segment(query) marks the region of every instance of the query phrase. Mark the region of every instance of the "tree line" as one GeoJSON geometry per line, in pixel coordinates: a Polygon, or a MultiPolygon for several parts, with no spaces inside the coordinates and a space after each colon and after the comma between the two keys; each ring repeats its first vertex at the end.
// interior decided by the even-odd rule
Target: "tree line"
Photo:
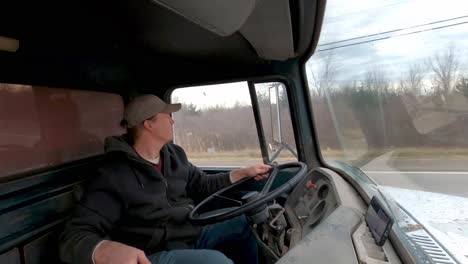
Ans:
{"type": "MultiPolygon", "coordinates": [[[[390,79],[385,71],[377,67],[370,69],[361,76],[350,81],[338,81],[340,68],[332,52],[319,57],[319,67],[314,71],[309,68],[307,72],[315,122],[321,149],[363,148],[369,150],[376,150],[394,147],[439,147],[468,146],[468,137],[465,136],[468,131],[468,73],[464,73],[464,65],[458,52],[453,46],[422,61],[408,64],[398,80],[390,79]]],[[[175,140],[189,151],[199,152],[214,151],[233,151],[249,149],[259,149],[257,132],[251,106],[240,103],[228,108],[220,105],[203,109],[194,104],[186,104],[183,111],[176,113],[175,140]]],[[[284,141],[294,147],[294,138],[285,90],[280,90],[279,100],[284,141]]],[[[270,117],[269,98],[265,92],[257,94],[262,117],[270,117]]],[[[272,139],[270,118],[262,118],[266,139],[272,139]]]]}

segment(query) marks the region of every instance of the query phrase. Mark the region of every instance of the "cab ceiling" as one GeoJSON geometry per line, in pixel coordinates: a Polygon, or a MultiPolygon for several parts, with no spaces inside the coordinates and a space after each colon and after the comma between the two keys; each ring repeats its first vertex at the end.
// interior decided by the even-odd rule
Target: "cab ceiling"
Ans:
{"type": "MultiPolygon", "coordinates": [[[[0,51],[0,81],[91,89],[112,90],[135,86],[150,88],[157,85],[164,87],[189,83],[241,78],[257,75],[268,75],[308,54],[316,44],[325,1],[305,0],[244,0],[239,2],[254,3],[254,8],[238,27],[230,27],[234,32],[218,32],[156,1],[146,0],[82,0],[78,1],[46,0],[41,1],[5,0],[0,2],[0,36],[18,39],[20,44],[17,52],[0,51]]],[[[229,21],[223,21],[221,12],[212,11],[220,25],[234,25],[229,21]]]]}

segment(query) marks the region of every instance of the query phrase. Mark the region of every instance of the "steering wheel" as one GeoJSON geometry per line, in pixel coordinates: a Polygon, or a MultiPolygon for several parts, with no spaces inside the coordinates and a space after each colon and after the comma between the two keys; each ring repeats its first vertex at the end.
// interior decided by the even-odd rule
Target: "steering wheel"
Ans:
{"type": "Polygon", "coordinates": [[[291,191],[307,173],[307,164],[300,162],[292,162],[273,167],[270,171],[270,174],[266,183],[260,193],[256,191],[249,192],[242,197],[241,201],[223,196],[222,194],[238,186],[248,180],[253,178],[246,178],[227,187],[222,189],[208,197],[194,208],[189,215],[189,220],[194,224],[210,224],[226,220],[246,213],[249,219],[255,223],[259,223],[268,219],[267,203],[270,202],[282,194],[291,191]],[[214,200],[215,199],[225,199],[237,202],[240,206],[232,207],[227,207],[200,214],[199,212],[203,206],[214,200]],[[273,183],[277,177],[279,171],[291,168],[298,168],[298,170],[292,178],[271,192],[269,191],[273,183]]]}

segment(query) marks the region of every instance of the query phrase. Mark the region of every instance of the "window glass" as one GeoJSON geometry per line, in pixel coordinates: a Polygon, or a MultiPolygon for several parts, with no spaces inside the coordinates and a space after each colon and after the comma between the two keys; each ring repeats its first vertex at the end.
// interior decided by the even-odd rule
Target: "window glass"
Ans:
{"type": "Polygon", "coordinates": [[[270,82],[266,83],[256,83],[255,88],[260,114],[264,134],[268,152],[269,163],[276,163],[280,164],[288,162],[297,161],[297,152],[289,105],[286,89],[284,84],[280,82],[270,82]]]}
{"type": "Polygon", "coordinates": [[[328,1],[321,37],[316,51],[306,64],[306,70],[317,133],[322,155],[327,162],[343,162],[360,168],[380,185],[456,195],[468,197],[468,67],[468,2],[460,0],[439,1],[431,0],[419,1],[415,0],[405,1],[379,0],[353,2],[341,0],[328,1]]]}
{"type": "Polygon", "coordinates": [[[119,122],[123,114],[123,103],[120,95],[85,91],[12,84],[0,84],[0,152],[0,159],[3,163],[0,167],[0,178],[10,175],[30,170],[52,166],[98,154],[103,153],[103,139],[107,136],[122,133],[119,122]]]}
{"type": "Polygon", "coordinates": [[[172,102],[182,103],[182,109],[172,115],[175,121],[174,130],[174,142],[183,147],[192,163],[199,166],[240,166],[257,164],[262,162],[262,158],[252,108],[247,82],[230,83],[175,89],[170,97],[172,102]]]}

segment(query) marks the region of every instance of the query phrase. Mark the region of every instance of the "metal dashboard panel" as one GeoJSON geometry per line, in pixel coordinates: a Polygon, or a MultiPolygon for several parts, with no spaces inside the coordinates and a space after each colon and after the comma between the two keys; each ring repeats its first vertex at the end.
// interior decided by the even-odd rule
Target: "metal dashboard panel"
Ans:
{"type": "Polygon", "coordinates": [[[354,210],[340,205],[335,211],[312,230],[284,256],[276,264],[297,263],[313,263],[317,264],[322,263],[358,263],[354,248],[353,242],[351,236],[355,229],[361,222],[361,216],[354,210]]]}
{"type": "MultiPolygon", "coordinates": [[[[291,249],[277,263],[283,264],[288,263],[359,263],[352,238],[359,226],[365,224],[364,217],[367,206],[353,187],[339,175],[327,168],[317,168],[310,172],[298,185],[291,194],[285,205],[289,222],[292,226],[291,249]],[[313,213],[319,203],[325,203],[320,216],[313,213]],[[303,214],[307,214],[307,218],[300,219],[303,214]]],[[[387,263],[401,263],[391,244],[387,242],[384,247],[387,263]]],[[[375,263],[373,259],[369,258],[369,263],[375,263]]]]}
{"type": "Polygon", "coordinates": [[[293,232],[291,239],[292,245],[299,241],[318,224],[335,210],[339,203],[338,195],[335,189],[335,185],[332,181],[326,174],[319,170],[313,170],[299,183],[289,197],[285,205],[285,209],[287,213],[288,219],[296,232],[293,232]]]}

